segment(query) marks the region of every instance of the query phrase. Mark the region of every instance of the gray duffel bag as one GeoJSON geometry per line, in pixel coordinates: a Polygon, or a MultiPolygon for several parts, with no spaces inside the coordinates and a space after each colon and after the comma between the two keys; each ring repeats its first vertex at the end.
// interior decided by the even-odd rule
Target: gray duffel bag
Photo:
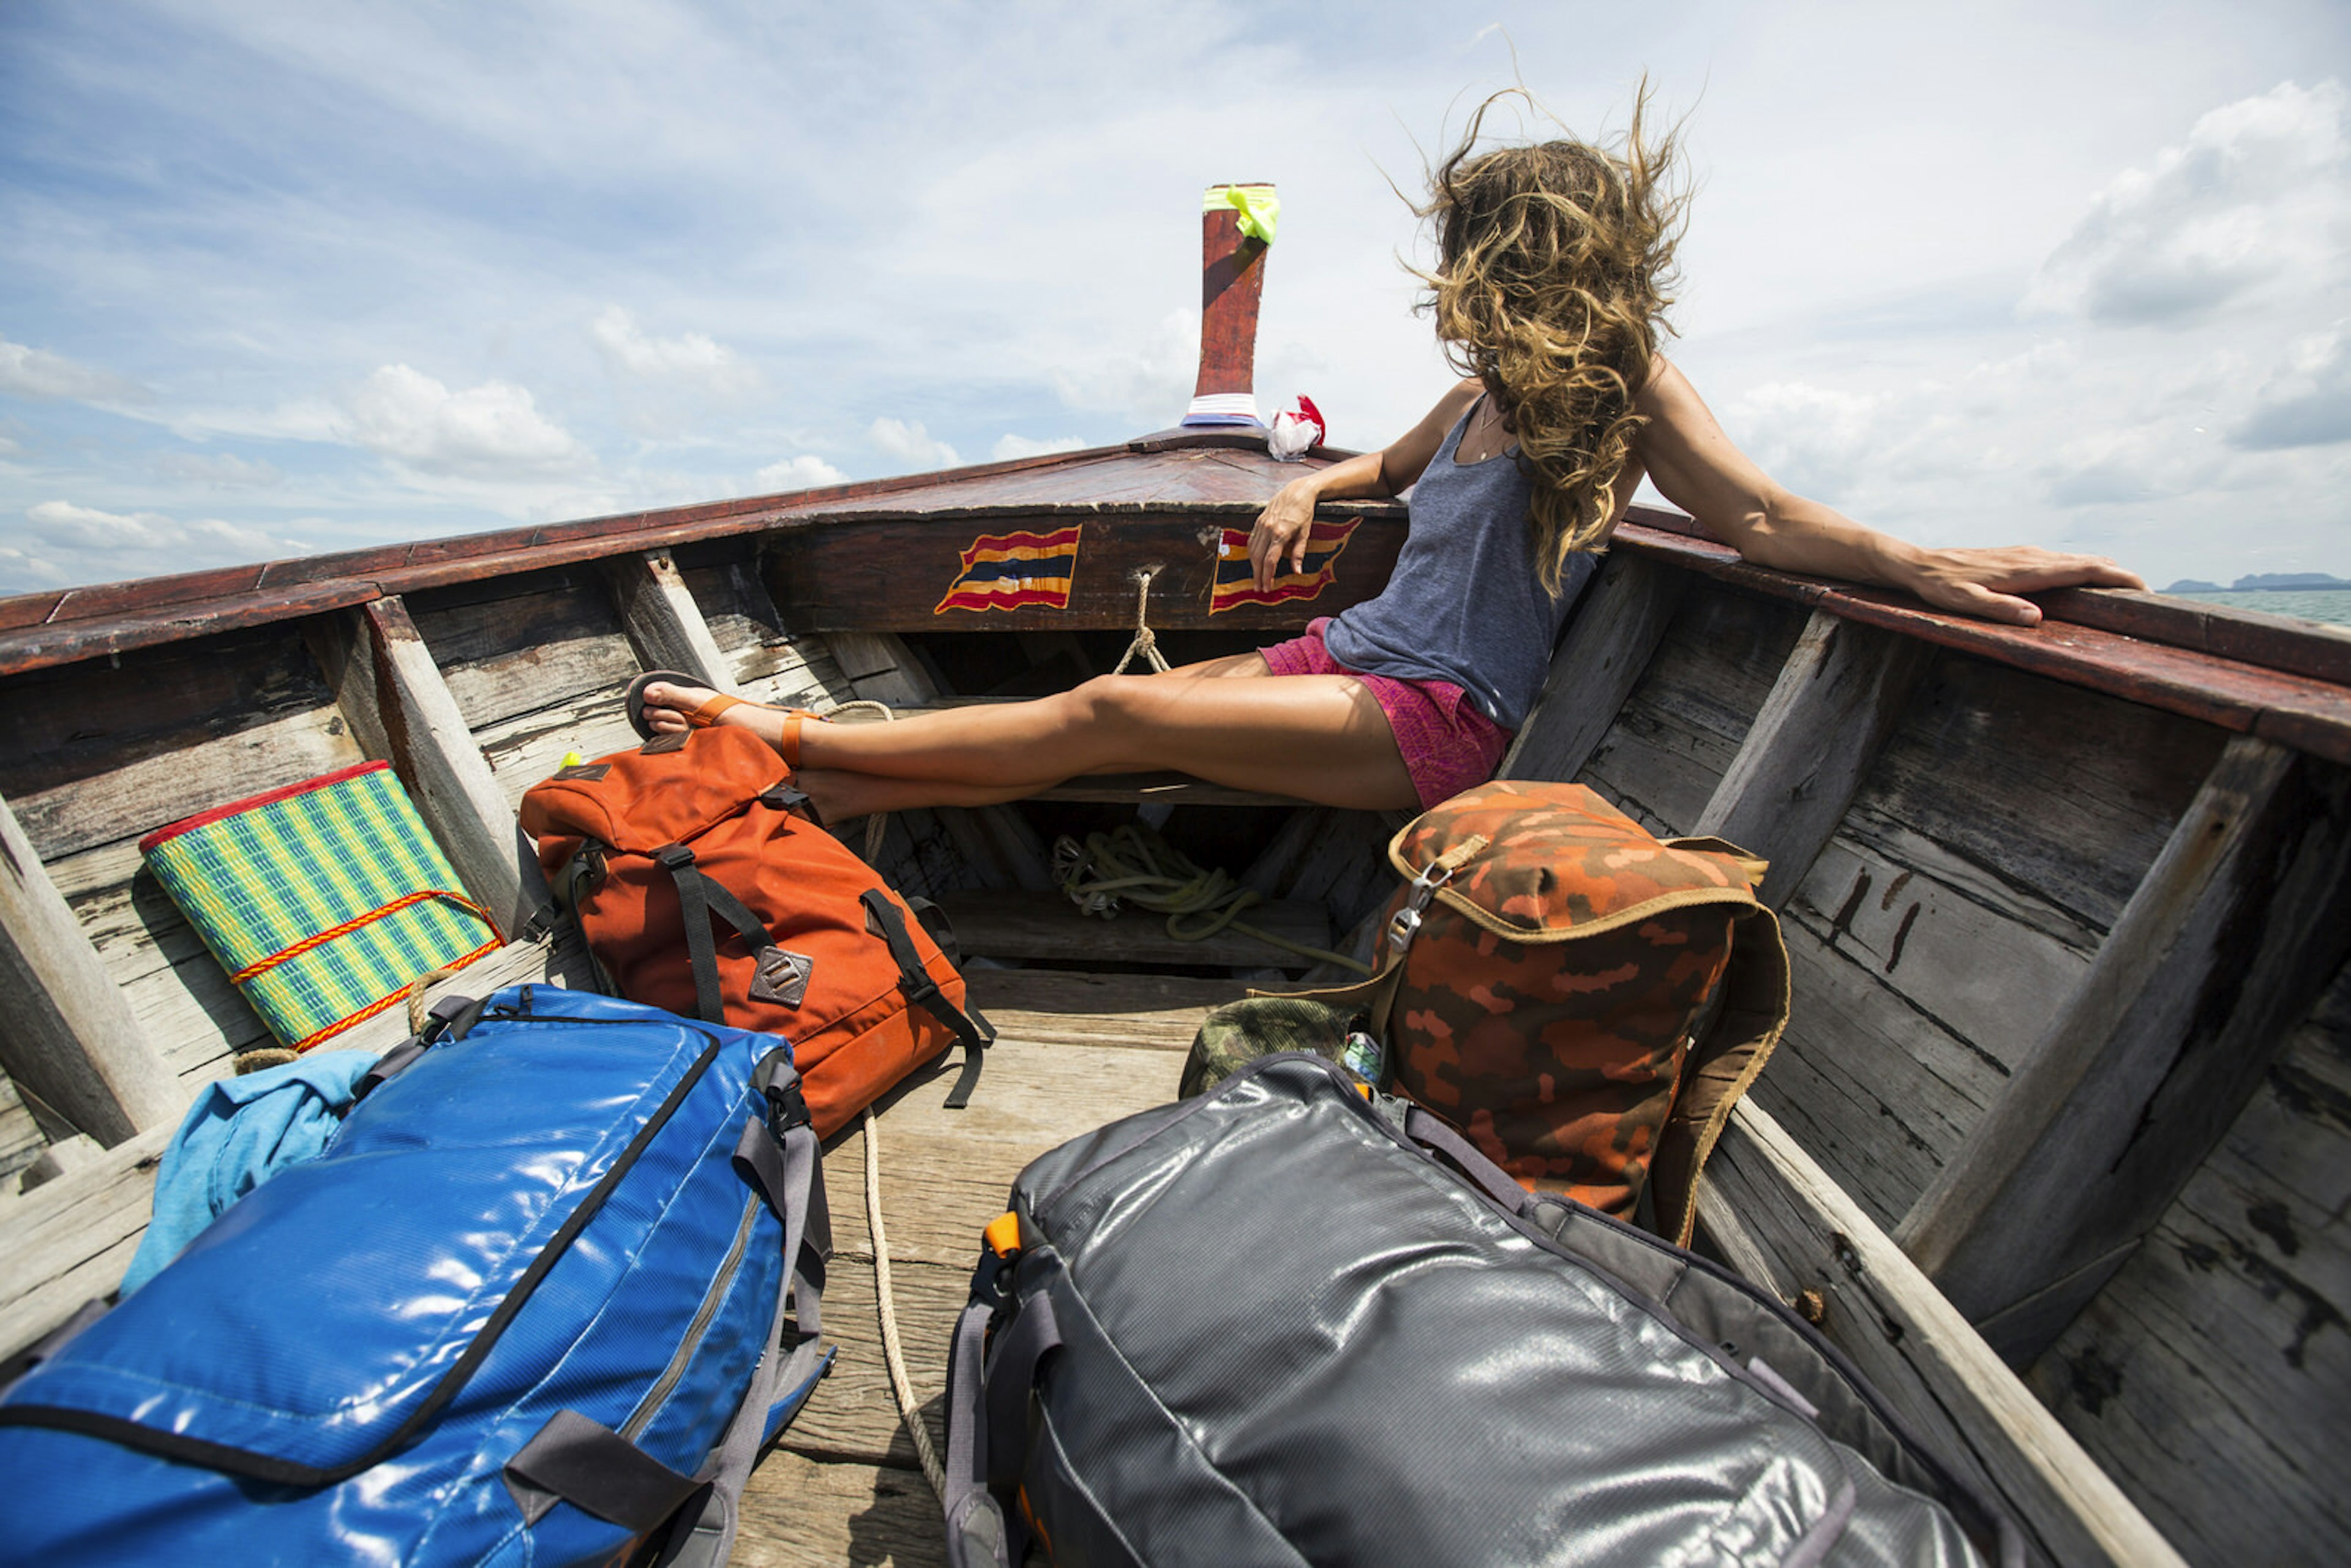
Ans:
{"type": "Polygon", "coordinates": [[[963,1568],[1016,1563],[1036,1538],[1056,1564],[1199,1563],[1948,1564],[2023,1562],[2020,1536],[1910,1441],[1846,1361],[1779,1303],[1714,1264],[1581,1207],[1524,1191],[1440,1120],[1311,1055],[1278,1055],[1251,1063],[1207,1094],[1115,1122],[1040,1157],[1015,1184],[1012,1216],[992,1227],[954,1343],[949,1371],[946,1519],[950,1561],[963,1568]]]}

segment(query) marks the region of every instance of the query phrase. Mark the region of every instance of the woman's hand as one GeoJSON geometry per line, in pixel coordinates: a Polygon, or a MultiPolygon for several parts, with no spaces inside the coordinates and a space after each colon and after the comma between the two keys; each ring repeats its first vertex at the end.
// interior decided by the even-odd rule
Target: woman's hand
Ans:
{"type": "Polygon", "coordinates": [[[1268,591],[1282,571],[1281,560],[1288,554],[1290,572],[1302,571],[1319,490],[1314,476],[1302,476],[1279,490],[1257,518],[1249,538],[1249,552],[1255,588],[1268,591]]]}
{"type": "Polygon", "coordinates": [[[2054,552],[2031,546],[1917,550],[1903,567],[1886,574],[1894,585],[1907,590],[1938,608],[2007,623],[2028,626],[2040,623],[2042,610],[2018,594],[2069,586],[2085,586],[2145,590],[2144,580],[2105,557],[2054,552]]]}

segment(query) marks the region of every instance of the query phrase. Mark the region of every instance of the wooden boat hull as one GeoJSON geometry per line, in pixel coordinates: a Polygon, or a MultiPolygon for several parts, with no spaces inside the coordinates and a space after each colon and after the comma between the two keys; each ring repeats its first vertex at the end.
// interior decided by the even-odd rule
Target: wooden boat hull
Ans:
{"type": "MultiPolygon", "coordinates": [[[[1649,514],[1623,530],[1503,770],[1590,783],[1660,831],[1722,833],[1769,857],[1797,976],[1795,1022],[1712,1167],[1700,1209],[1704,1244],[1816,1316],[1950,1462],[2007,1500],[2046,1562],[2335,1558],[2351,1542],[2351,1515],[2322,1472],[2345,1453],[2351,1060],[2351,643],[2137,595],[2066,592],[2035,632],[1957,621],[1885,596],[1762,571],[1649,514]]],[[[512,810],[562,757],[632,744],[616,694],[642,668],[688,669],[767,702],[882,700],[904,708],[1017,694],[1110,666],[1134,624],[1138,570],[1155,567],[1148,619],[1186,656],[1269,641],[1379,589],[1402,533],[1395,507],[1369,507],[1324,582],[1275,604],[1217,604],[1218,542],[1284,476],[1259,454],[1171,439],[956,474],[0,602],[0,825],[8,961],[0,1170],[86,1162],[0,1208],[15,1267],[0,1288],[0,1341],[21,1344],[120,1277],[172,1108],[262,1030],[137,861],[136,836],[185,812],[375,756],[391,759],[474,894],[514,933],[544,899],[512,810]],[[978,540],[1078,529],[1066,604],[941,609],[978,540]]],[[[1301,932],[1343,943],[1389,890],[1377,848],[1394,821],[1163,779],[1086,781],[1015,808],[902,813],[881,858],[902,885],[967,905],[966,942],[1007,965],[972,977],[1006,1033],[979,1103],[951,1114],[920,1084],[887,1104],[881,1186],[900,1310],[928,1398],[977,1234],[1024,1160],[1084,1127],[1166,1097],[1201,1009],[1298,964],[1246,944],[1180,950],[1139,918],[1084,925],[1046,886],[1050,835],[1178,804],[1169,832],[1256,885],[1301,932]]],[[[851,1131],[830,1152],[841,1238],[841,1366],[756,1482],[741,1561],[935,1560],[935,1518],[872,1353],[872,1245],[854,1203],[866,1134],[851,1131]]],[[[583,976],[573,942],[517,943],[455,985],[583,976]]],[[[349,1041],[386,1046],[402,1029],[387,1015],[349,1041]]]]}

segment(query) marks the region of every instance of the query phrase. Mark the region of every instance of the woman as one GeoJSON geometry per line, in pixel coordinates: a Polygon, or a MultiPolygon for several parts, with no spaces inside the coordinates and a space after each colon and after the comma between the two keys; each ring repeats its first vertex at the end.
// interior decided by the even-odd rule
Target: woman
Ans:
{"type": "Polygon", "coordinates": [[[2109,559],[2027,548],[1927,550],[1872,531],[1773,484],[1729,442],[1687,381],[1657,352],[1680,206],[1665,186],[1671,138],[1645,145],[1638,107],[1622,155],[1570,140],[1472,153],[1485,110],[1433,177],[1429,204],[1441,253],[1426,303],[1462,382],[1391,446],[1303,475],[1279,492],[1255,523],[1249,549],[1259,585],[1301,567],[1317,501],[1392,497],[1413,486],[1407,540],[1386,591],[1294,641],[1155,675],[1102,677],[1037,701],[929,713],[888,725],[833,725],[689,688],[653,683],[643,694],[647,721],[659,731],[711,722],[748,726],[782,753],[824,820],[836,822],[876,810],[1009,801],[1077,775],[1174,768],[1229,786],[1359,809],[1424,809],[1488,777],[1536,695],[1562,623],[1644,474],[1713,537],[1764,566],[1903,589],[1943,609],[2031,625],[2040,612],[2016,593],[2072,584],[2144,587],[2109,559]]]}

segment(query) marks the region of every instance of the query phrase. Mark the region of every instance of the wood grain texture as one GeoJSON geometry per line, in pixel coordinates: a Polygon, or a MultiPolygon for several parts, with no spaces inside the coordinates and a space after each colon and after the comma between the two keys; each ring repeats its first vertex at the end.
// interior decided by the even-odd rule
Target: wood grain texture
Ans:
{"type": "Polygon", "coordinates": [[[2351,947],[2351,782],[2260,739],[2235,739],[2090,971],[2075,1008],[2058,1019],[2048,1042],[1981,1126],[1976,1143],[1922,1201],[1908,1242],[1956,1302],[1977,1317],[2005,1311],[2145,1233],[2239,1113],[2280,1044],[2351,947]],[[1989,1162],[2004,1154],[1995,1180],[1989,1162]]]}
{"type": "Polygon", "coordinates": [[[59,1117],[104,1144],[116,1145],[142,1129],[176,1122],[186,1102],[179,1079],[140,1026],[73,912],[50,881],[31,841],[5,801],[0,801],[0,1061],[12,1082],[37,1095],[59,1117]]]}
{"type": "Polygon", "coordinates": [[[1931,653],[1929,646],[1815,612],[1783,666],[1737,755],[1697,821],[1694,834],[1725,838],[1771,862],[1758,897],[1775,910],[1785,905],[1843,819],[1860,783],[1899,716],[1931,653]]]}
{"type": "Polygon", "coordinates": [[[60,1324],[87,1301],[110,1295],[119,1285],[149,1220],[155,1166],[173,1128],[158,1124],[108,1150],[101,1159],[40,1186],[0,1213],[0,1246],[11,1265],[0,1273],[0,1354],[12,1354],[60,1324]]]}
{"type": "Polygon", "coordinates": [[[657,550],[611,558],[600,564],[628,636],[644,670],[669,669],[691,675],[701,684],[733,695],[732,663],[725,657],[692,594],[668,553],[657,550]]]}
{"type": "Polygon", "coordinates": [[[1195,628],[1295,633],[1313,616],[1332,614],[1376,596],[1387,582],[1406,531],[1394,509],[1331,504],[1317,510],[1327,520],[1362,519],[1332,565],[1332,580],[1311,598],[1215,610],[1211,596],[1222,529],[1249,528],[1263,497],[1231,510],[1126,515],[1110,510],[1070,516],[1046,511],[971,518],[958,527],[930,518],[844,520],[780,532],[769,541],[768,582],[777,602],[794,630],[912,632],[1132,629],[1136,611],[1135,572],[1154,570],[1148,620],[1159,631],[1195,628]],[[1051,531],[1074,524],[1082,529],[1068,604],[983,610],[939,609],[962,570],[962,553],[981,535],[1051,531]]]}
{"type": "Polygon", "coordinates": [[[1196,394],[1251,392],[1259,312],[1270,246],[1263,241],[1240,233],[1238,210],[1226,208],[1203,214],[1203,299],[1196,394]]]}
{"type": "Polygon", "coordinates": [[[1792,1024],[1755,1090],[1770,1110],[1880,1224],[1895,1225],[1954,1153],[2045,1031],[2051,999],[2070,994],[2086,970],[2098,935],[1898,825],[1858,810],[1825,849],[1782,914],[1793,983],[1792,1024]]]}
{"type": "Polygon", "coordinates": [[[47,1137],[11,1082],[0,1075],[0,1215],[17,1194],[18,1174],[40,1157],[48,1145],[47,1137]]]}
{"type": "Polygon", "coordinates": [[[943,1568],[947,1561],[940,1506],[918,1470],[871,1464],[821,1460],[791,1450],[789,1435],[763,1458],[745,1489],[731,1563],[747,1568],[943,1568]]]}
{"type": "Polygon", "coordinates": [[[1803,629],[1803,619],[1773,601],[1699,586],[1683,597],[1661,645],[1577,776],[1661,836],[1688,834],[1720,786],[1803,629]]]}
{"type": "MultiPolygon", "coordinates": [[[[2028,1069],[2016,1074],[1962,1157],[1947,1166],[1900,1228],[1903,1244],[1928,1271],[1940,1277],[1960,1252],[1975,1250],[1973,1238],[2010,1191],[2023,1162],[2046,1135],[2103,1058],[2124,1050],[2123,1019],[2146,996],[2179,943],[2198,944],[2197,911],[2237,873],[2254,841],[2259,821],[2285,779],[2287,754],[2260,742],[2233,740],[2177,823],[2155,864],[2109,931],[2084,980],[2054,1017],[2028,1069]]],[[[2027,1292],[1997,1296],[1998,1286],[1971,1301],[1979,1316],[1997,1312],[2027,1292]]],[[[2082,1127],[2073,1136],[2105,1137],[2109,1130],[2082,1127]]],[[[2127,1137],[2131,1123],[2114,1130],[2127,1137]]]]}
{"type": "MultiPolygon", "coordinates": [[[[1294,971],[1308,967],[1313,961],[1228,927],[1200,941],[1184,941],[1167,934],[1165,918],[1138,905],[1110,920],[1087,917],[1060,892],[954,892],[942,899],[966,953],[992,957],[1101,964],[1273,967],[1294,971]]],[[[1298,902],[1255,904],[1242,913],[1240,922],[1311,947],[1329,948],[1332,937],[1329,923],[1321,906],[1298,902]]]]}
{"type": "Polygon", "coordinates": [[[2346,969],[2275,1060],[2233,1126],[2124,1268],[2032,1368],[2027,1379],[2083,1444],[2191,1559],[2200,1563],[2344,1562],[2351,1559],[2351,1498],[2339,1484],[2340,1459],[2351,1448],[2351,968],[2346,969]]]}
{"type": "Polygon", "coordinates": [[[2013,627],[1930,611],[1900,594],[1783,574],[1746,563],[1727,548],[1629,524],[1618,529],[1614,548],[1711,577],[2028,672],[2314,754],[2336,763],[2351,762],[2351,689],[2341,684],[2218,658],[2194,651],[2050,619],[2034,628],[2013,627]]]}
{"type": "Polygon", "coordinates": [[[1541,695],[1499,767],[1498,778],[1566,781],[1576,779],[1646,671],[1687,587],[1687,575],[1632,556],[1608,556],[1573,616],[1541,695]]]}
{"type": "Polygon", "coordinates": [[[488,910],[502,935],[518,934],[549,897],[533,852],[515,820],[513,805],[476,744],[455,697],[401,599],[388,597],[309,623],[310,644],[353,733],[371,756],[390,761],[421,816],[475,899],[488,910]]]}
{"type": "Polygon", "coordinates": [[[617,713],[622,689],[641,668],[609,594],[596,572],[577,569],[559,572],[535,572],[465,589],[450,589],[410,598],[407,608],[468,725],[478,736],[590,691],[603,693],[617,713]]]}
{"type": "Polygon", "coordinates": [[[202,640],[123,658],[120,669],[99,664],[0,683],[0,787],[43,859],[50,861],[152,830],[208,808],[364,760],[300,639],[283,628],[202,640]]]}
{"type": "Polygon", "coordinates": [[[1733,1264],[1787,1301],[1802,1291],[1818,1291],[1826,1306],[1822,1328],[1948,1465],[1997,1499],[2024,1528],[2035,1561],[2063,1564],[2164,1564],[2182,1561],[2157,1530],[1893,1243],[1750,1096],[1740,1103],[1701,1181],[1699,1219],[1703,1231],[1729,1239],[1722,1249],[1733,1264]]]}

